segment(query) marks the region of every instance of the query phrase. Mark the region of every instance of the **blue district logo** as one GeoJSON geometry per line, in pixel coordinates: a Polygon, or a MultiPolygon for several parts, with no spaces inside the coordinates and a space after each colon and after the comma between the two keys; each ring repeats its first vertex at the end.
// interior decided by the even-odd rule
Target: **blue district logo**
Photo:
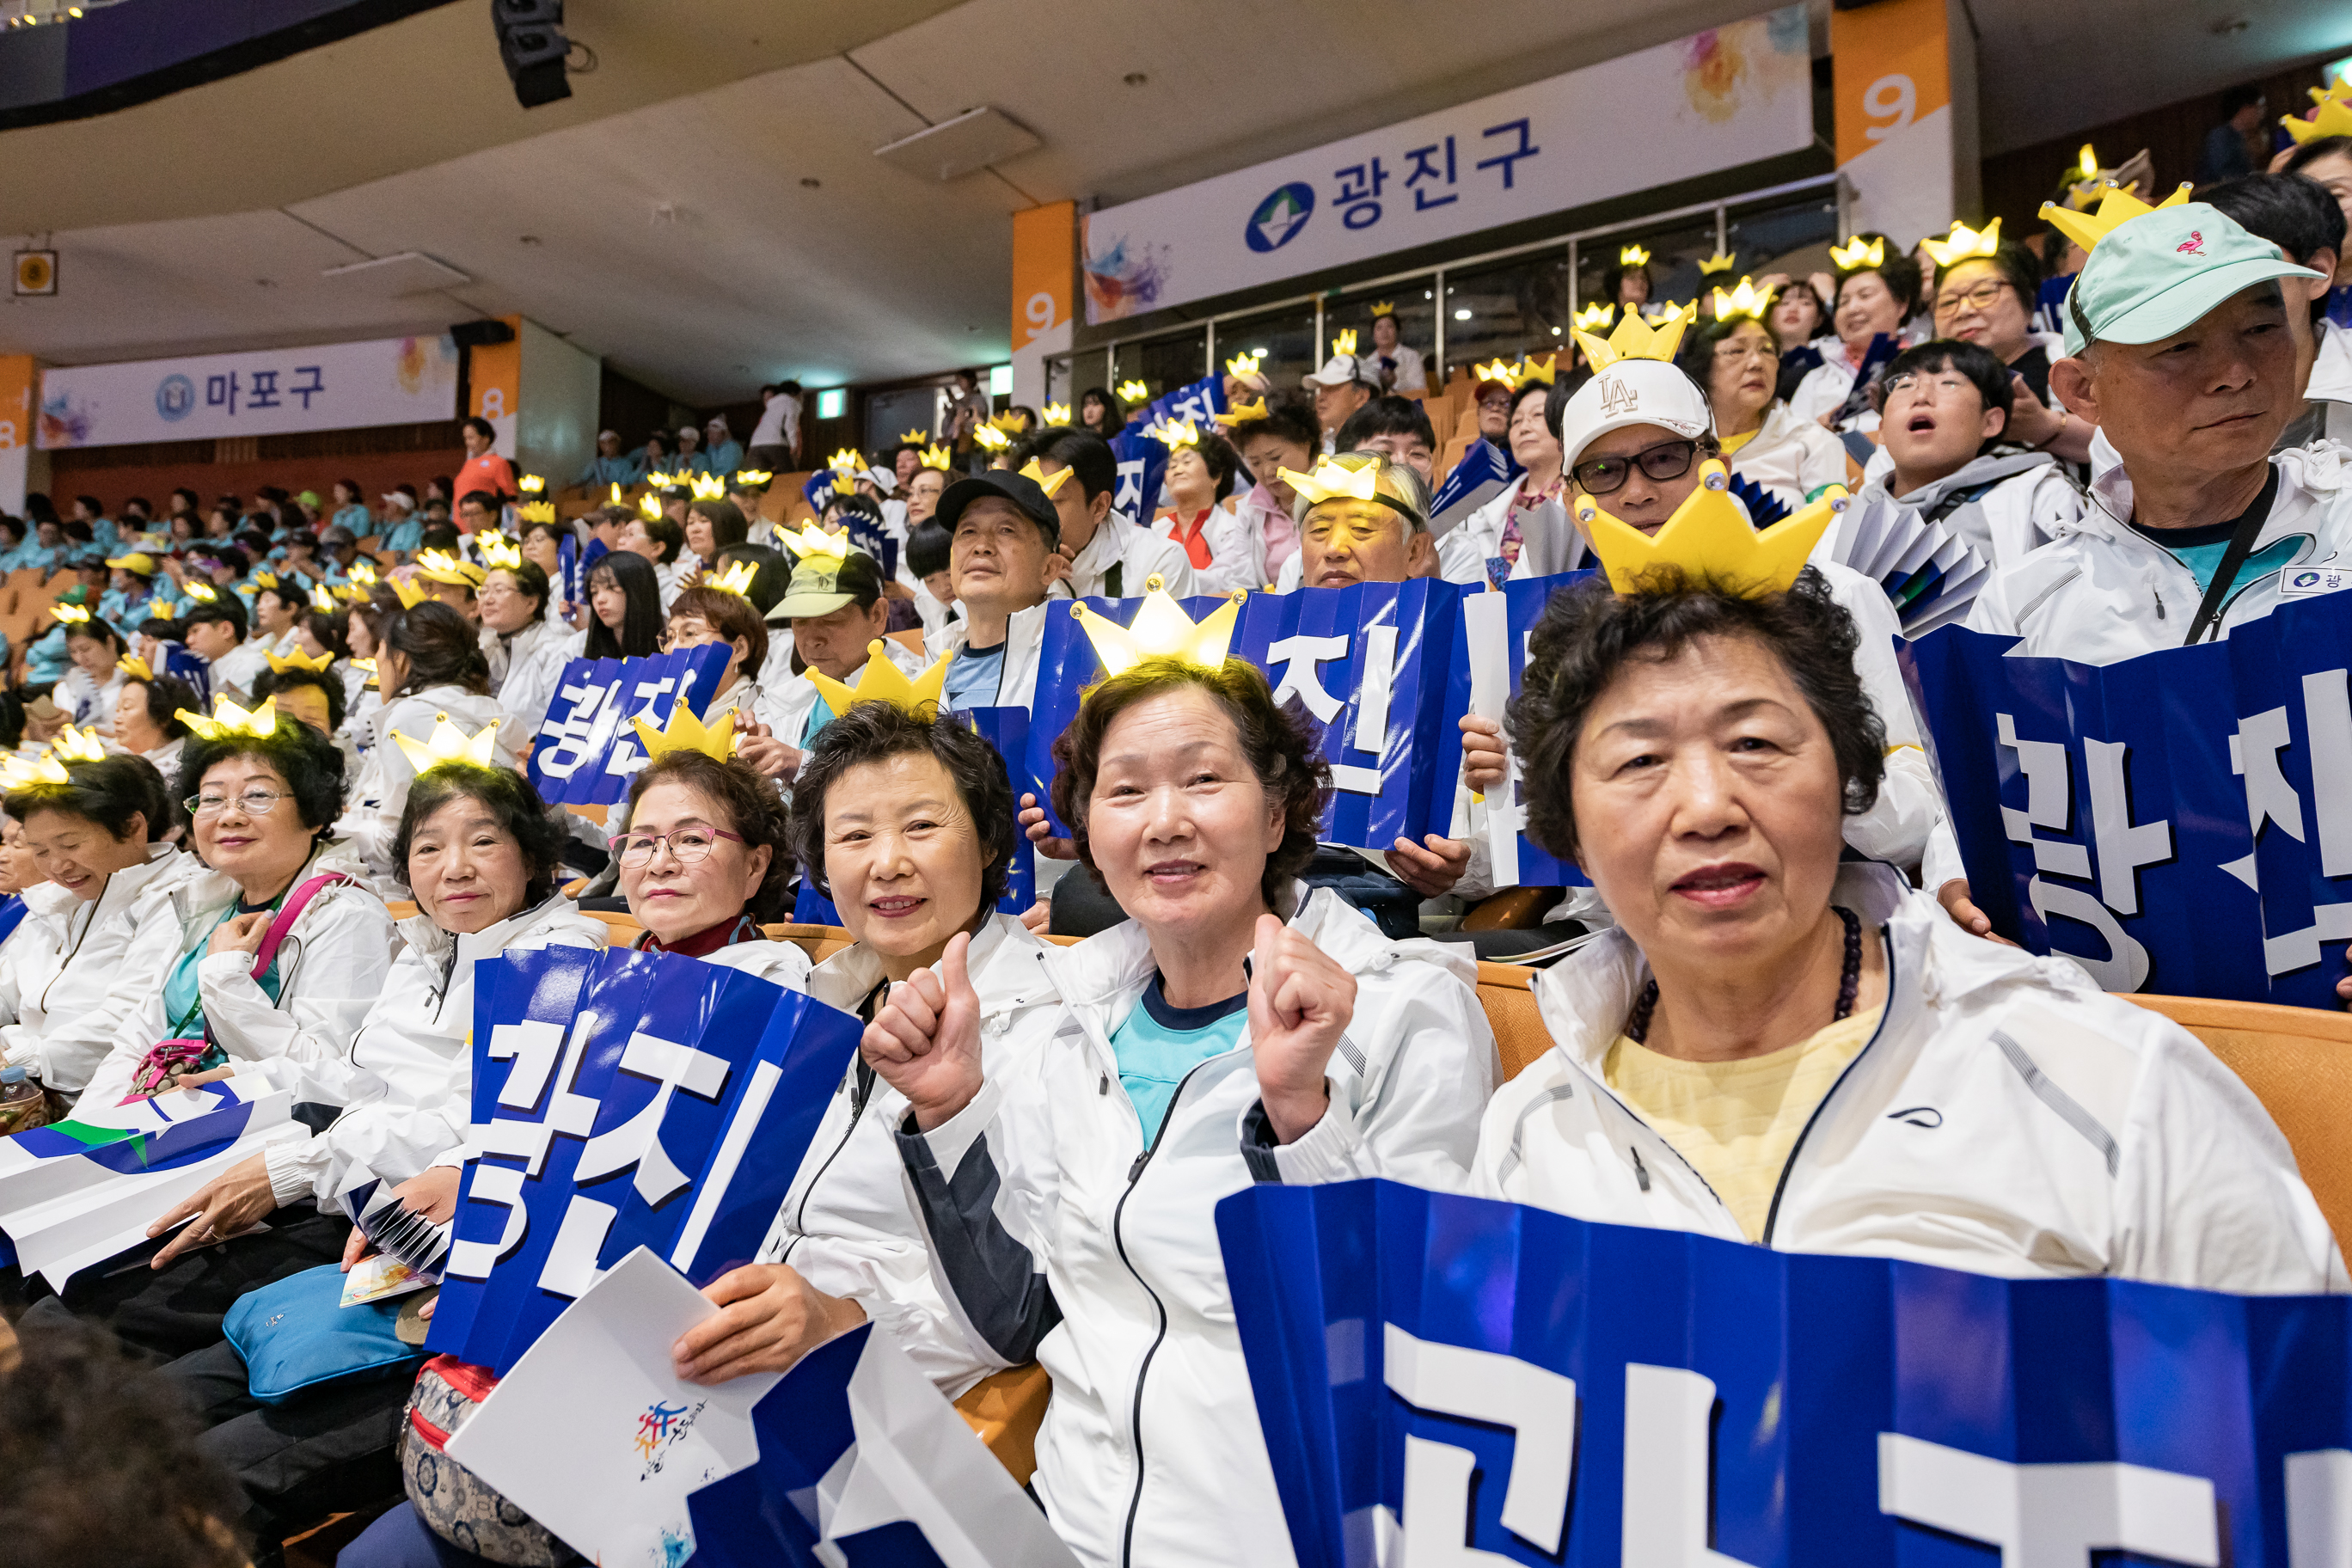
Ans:
{"type": "Polygon", "coordinates": [[[1254,251],[1271,252],[1285,246],[1305,226],[1313,211],[1315,197],[1312,186],[1303,182],[1293,182],[1280,186],[1267,195],[1252,215],[1244,231],[1246,242],[1254,251]]]}
{"type": "Polygon", "coordinates": [[[195,389],[192,381],[185,374],[173,374],[159,382],[155,394],[155,405],[159,416],[169,423],[184,419],[193,410],[195,401],[195,389]]]}

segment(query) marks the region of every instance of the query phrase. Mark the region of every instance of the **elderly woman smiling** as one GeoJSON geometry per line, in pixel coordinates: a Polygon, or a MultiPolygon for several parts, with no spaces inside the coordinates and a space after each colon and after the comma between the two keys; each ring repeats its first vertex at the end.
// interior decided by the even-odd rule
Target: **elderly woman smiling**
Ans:
{"type": "MultiPolygon", "coordinates": [[[[793,989],[804,989],[811,965],[806,953],[795,944],[766,940],[760,923],[782,918],[791,881],[783,805],[773,785],[740,761],[722,761],[676,739],[656,737],[656,754],[632,784],[627,828],[610,842],[620,887],[633,917],[646,929],[640,949],[682,953],[761,976],[793,989]]],[[[720,727],[720,745],[733,731],[720,727]]]]}
{"type": "Polygon", "coordinates": [[[2179,1026],[2096,990],[2077,970],[1968,936],[1885,866],[1840,860],[1843,817],[1868,807],[1882,777],[1883,729],[1854,671],[1855,625],[1810,568],[1786,590],[1745,596],[1674,575],[1643,577],[1640,594],[1614,595],[1598,580],[1556,595],[1534,635],[1527,679],[1509,721],[1526,763],[1531,834],[1591,876],[1621,927],[1536,980],[1538,1003],[1558,1046],[1498,1093],[1482,1131],[1475,1185],[1486,1194],[1606,1221],[1693,1230],[1790,1250],[1889,1256],[2004,1276],[2116,1275],[2204,1289],[2298,1292],[2346,1288],[2343,1262],[2283,1139],[2246,1088],[2179,1026]]]}
{"type": "Polygon", "coordinates": [[[1328,772],[1302,719],[1276,708],[1261,671],[1221,653],[1213,661],[1121,658],[1056,744],[1055,808],[1076,830],[1078,856],[1133,919],[1042,961],[1062,998],[1022,1027],[1035,1065],[984,1041],[971,937],[952,936],[939,964],[897,985],[864,1038],[864,1055],[909,1104],[898,1141],[935,1255],[964,1320],[1003,1363],[1037,1359],[1054,1377],[1034,1484],[1057,1531],[1085,1562],[1211,1565],[1260,1561],[1286,1533],[1238,1342],[1213,1215],[1217,1200],[1256,1181],[1377,1174],[1458,1184],[1496,1061],[1467,961],[1418,942],[1395,943],[1326,889],[1303,899],[1295,874],[1312,856],[1328,772]]]}
{"type": "MultiPolygon", "coordinates": [[[[1032,1072],[1035,1037],[1021,1026],[1058,999],[1040,961],[1048,950],[1014,918],[996,911],[1014,850],[1011,787],[1003,761],[984,739],[955,720],[870,699],[854,703],[821,733],[795,784],[791,843],[811,879],[834,900],[856,943],[818,965],[807,986],[813,997],[871,1020],[887,989],[939,963],[951,938],[970,936],[963,964],[977,996],[985,1070],[1019,1078],[1032,1072]]],[[[822,1341],[873,1317],[950,1397],[1006,1362],[964,1335],[940,1296],[891,1134],[908,1106],[862,1059],[831,1103],[758,1263],[716,1279],[704,1293],[727,1310],[688,1332],[676,1349],[680,1374],[706,1384],[757,1371],[782,1371],[822,1341]]]]}

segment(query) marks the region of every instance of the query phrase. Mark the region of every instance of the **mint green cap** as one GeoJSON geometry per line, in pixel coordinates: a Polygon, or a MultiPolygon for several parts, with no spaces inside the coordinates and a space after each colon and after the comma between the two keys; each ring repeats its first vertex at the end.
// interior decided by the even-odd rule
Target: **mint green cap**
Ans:
{"type": "Polygon", "coordinates": [[[2157,342],[2183,331],[2234,295],[2261,283],[2288,277],[2318,278],[2320,274],[2285,259],[2279,247],[2254,236],[2210,204],[2193,203],[2158,208],[2121,223],[2097,243],[2067,296],[2063,353],[2077,355],[2090,340],[2137,344],[2157,342]]]}

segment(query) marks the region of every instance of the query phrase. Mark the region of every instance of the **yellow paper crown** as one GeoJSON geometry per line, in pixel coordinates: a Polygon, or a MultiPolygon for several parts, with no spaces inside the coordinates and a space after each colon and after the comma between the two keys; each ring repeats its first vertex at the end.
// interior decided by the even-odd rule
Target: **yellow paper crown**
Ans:
{"type": "Polygon", "coordinates": [[[715,723],[707,725],[683,699],[675,701],[667,725],[657,730],[640,718],[630,721],[650,760],[674,751],[696,751],[722,763],[730,758],[740,737],[734,725],[734,710],[721,714],[715,723]]]}
{"type": "Polygon", "coordinates": [[[1358,353],[1358,335],[1353,328],[1341,330],[1332,340],[1332,353],[1336,356],[1341,355],[1353,356],[1358,353]]]}
{"type": "Polygon", "coordinates": [[[1261,397],[1254,402],[1244,404],[1237,403],[1228,411],[1214,416],[1215,422],[1225,426],[1234,426],[1240,424],[1265,419],[1268,415],[1267,399],[1261,397]]]}
{"type": "Polygon", "coordinates": [[[1770,291],[1756,289],[1748,277],[1743,275],[1736,289],[1727,292],[1718,288],[1711,291],[1715,316],[1719,321],[1727,321],[1740,317],[1748,317],[1760,321],[1770,306],[1773,297],[1770,291]]]}
{"type": "Polygon", "coordinates": [[[427,742],[420,742],[396,729],[393,736],[419,773],[444,763],[463,763],[486,767],[496,767],[496,734],[501,721],[494,719],[470,737],[444,712],[436,713],[435,726],[427,742]]]}
{"type": "Polygon", "coordinates": [[[51,742],[51,751],[60,762],[93,762],[104,760],[107,754],[95,725],[79,731],[68,723],[51,742]]]}
{"type": "Polygon", "coordinates": [[[748,491],[769,484],[774,477],[772,471],[754,468],[741,468],[735,471],[734,483],[748,491]]]}
{"type": "Polygon", "coordinates": [[[1150,389],[1147,384],[1139,380],[1130,380],[1118,384],[1116,389],[1116,395],[1123,404],[1133,405],[1150,401],[1150,389]]]}
{"type": "Polygon", "coordinates": [[[646,477],[646,483],[656,489],[667,489],[677,484],[677,477],[665,471],[649,471],[646,477]]]}
{"type": "Polygon", "coordinates": [[[1517,367],[1498,358],[1487,364],[1473,366],[1476,380],[1498,384],[1515,390],[1518,382],[1517,367]]]}
{"type": "Polygon", "coordinates": [[[1615,313],[1615,306],[1612,302],[1597,301],[1576,311],[1572,321],[1572,327],[1578,331],[1591,331],[1608,327],[1615,313]]]}
{"type": "Polygon", "coordinates": [[[1384,316],[1394,316],[1396,308],[1392,301],[1381,301],[1372,305],[1371,315],[1376,320],[1384,316]]]}
{"type": "Polygon", "coordinates": [[[450,585],[478,587],[486,576],[483,568],[447,552],[428,549],[419,552],[417,565],[420,574],[429,580],[450,585]]]}
{"type": "Polygon", "coordinates": [[[2095,212],[2074,211],[2044,202],[2038,216],[2088,252],[2120,225],[2157,210],[2187,203],[2191,188],[2185,181],[2165,200],[2152,206],[2117,185],[2106,189],[2095,212]]]}
{"type": "Polygon", "coordinates": [[[1199,447],[1202,432],[1191,418],[1180,419],[1171,416],[1157,425],[1146,427],[1145,435],[1173,449],[1181,447],[1199,447]]]}
{"type": "Polygon", "coordinates": [[[377,572],[372,564],[364,561],[353,563],[347,574],[352,583],[371,587],[379,580],[377,572]]]}
{"type": "Polygon", "coordinates": [[[70,784],[70,774],[54,754],[46,751],[34,759],[12,754],[0,761],[0,790],[11,793],[70,784]]]}
{"type": "Polygon", "coordinates": [[[50,613],[60,624],[68,626],[86,625],[91,621],[91,614],[86,606],[59,603],[51,606],[50,613]]]}
{"type": "Polygon", "coordinates": [[[404,609],[412,609],[424,601],[427,595],[424,588],[416,582],[405,577],[398,577],[392,581],[391,587],[404,609]]]}
{"type": "Polygon", "coordinates": [[[951,470],[953,466],[953,455],[949,448],[941,445],[934,445],[924,448],[919,457],[920,466],[925,468],[934,469],[944,473],[951,470]]]}
{"type": "Polygon", "coordinates": [[[1695,301],[1672,310],[1656,328],[1635,313],[1629,310],[1606,340],[1580,330],[1573,335],[1596,373],[1622,360],[1641,359],[1672,362],[1685,330],[1697,315],[1695,301]]]}
{"type": "Polygon", "coordinates": [[[517,545],[499,533],[488,533],[478,541],[478,547],[484,567],[490,569],[516,569],[522,564],[522,557],[517,545]]]}
{"type": "Polygon", "coordinates": [[[663,504],[657,492],[649,492],[640,498],[638,505],[640,513],[646,521],[656,521],[664,515],[663,504]]]}
{"type": "Polygon", "coordinates": [[[1846,489],[1833,483],[1817,500],[1760,532],[1728,492],[1728,473],[1720,459],[1709,459],[1700,467],[1701,483],[1652,537],[1604,511],[1590,496],[1577,495],[1577,513],[1613,588],[1620,594],[1639,593],[1648,574],[1670,567],[1685,580],[1704,580],[1746,598],[1788,591],[1833,517],[1847,507],[1846,489]]]}
{"type": "Polygon", "coordinates": [[[2078,159],[2077,172],[2081,180],[2086,182],[2095,180],[2100,172],[2100,166],[2092,143],[2086,142],[2081,148],[2078,159]]]}
{"type": "Polygon", "coordinates": [[[610,486],[607,505],[617,507],[625,504],[624,487],[620,482],[613,482],[610,486]]]}
{"type": "Polygon", "coordinates": [[[1009,434],[1019,434],[1027,428],[1026,415],[1016,409],[1009,409],[1003,413],[991,416],[987,423],[1009,434]]]}
{"type": "Polygon", "coordinates": [[[152,682],[154,678],[152,668],[143,658],[134,655],[125,655],[118,659],[118,669],[131,679],[144,683],[152,682]]]}
{"type": "Polygon", "coordinates": [[[1521,388],[1533,384],[1556,384],[1559,354],[1546,355],[1539,363],[1533,355],[1523,356],[1516,374],[1516,385],[1521,388]]]}
{"type": "Polygon", "coordinates": [[[748,597],[751,586],[758,575],[758,563],[746,560],[739,560],[729,566],[724,573],[715,578],[707,579],[704,584],[740,596],[748,597]]]}
{"type": "Polygon", "coordinates": [[[884,643],[878,639],[869,643],[869,657],[854,686],[838,681],[812,667],[804,672],[835,716],[846,713],[853,705],[862,702],[886,702],[919,717],[927,705],[935,711],[940,701],[951,654],[929,667],[911,681],[886,654],[884,643]]]}
{"type": "Polygon", "coordinates": [[[379,689],[376,668],[376,661],[373,658],[354,658],[350,661],[352,668],[363,671],[367,677],[363,689],[379,689]]]}
{"type": "Polygon", "coordinates": [[[696,476],[691,481],[691,499],[696,501],[711,501],[723,500],[727,492],[727,484],[723,476],[696,476]]]}
{"type": "Polygon", "coordinates": [[[1619,259],[1621,266],[1634,268],[1645,267],[1651,258],[1651,253],[1637,243],[1623,247],[1621,250],[1619,259]]]}
{"type": "Polygon", "coordinates": [[[1257,374],[1265,356],[1265,350],[1258,350],[1243,353],[1229,358],[1225,363],[1225,368],[1230,374],[1238,378],[1244,378],[1257,374]]]}
{"type": "Polygon", "coordinates": [[[902,445],[921,446],[931,438],[931,433],[923,427],[911,428],[903,434],[900,439],[902,445]]]}
{"type": "Polygon", "coordinates": [[[1042,410],[1042,417],[1048,426],[1065,426],[1070,422],[1072,412],[1069,404],[1048,402],[1042,410]]]}
{"type": "Polygon", "coordinates": [[[335,594],[323,584],[313,585],[310,599],[310,607],[317,612],[331,614],[338,607],[335,594]]]}
{"type": "Polygon", "coordinates": [[[2309,118],[2283,117],[2281,123],[2296,145],[2303,145],[2317,138],[2352,135],[2352,89],[2339,77],[2329,93],[2311,89],[2315,106],[2309,118]]]}
{"type": "Polygon", "coordinates": [[[1068,481],[1075,469],[1065,468],[1049,476],[1043,472],[1039,460],[1033,457],[1020,471],[1020,475],[1038,484],[1049,500],[1054,499],[1061,487],[1068,481]]]}
{"type": "Polygon", "coordinates": [[[1360,460],[1352,462],[1339,457],[1327,456],[1319,458],[1311,473],[1302,473],[1286,467],[1278,468],[1278,477],[1312,506],[1335,499],[1373,500],[1377,493],[1378,464],[1360,460]]]}
{"type": "Polygon", "coordinates": [[[1092,612],[1083,603],[1074,604],[1073,612],[1086,632],[1108,674],[1118,675],[1149,658],[1168,657],[1211,671],[1223,667],[1244,595],[1236,594],[1196,624],[1165,591],[1157,573],[1147,579],[1145,600],[1130,626],[1123,627],[1092,612]]]}
{"type": "Polygon", "coordinates": [[[518,488],[520,493],[527,495],[538,495],[543,493],[547,486],[547,480],[541,476],[531,474],[524,474],[518,479],[518,488]]]}
{"type": "Polygon", "coordinates": [[[541,500],[521,504],[517,510],[517,517],[520,523],[526,526],[556,521],[556,508],[551,501],[541,500]]]}
{"type": "Polygon", "coordinates": [[[1844,246],[1832,246],[1829,256],[1840,270],[1869,269],[1884,264],[1885,248],[1884,238],[1874,239],[1865,244],[1859,236],[1844,246]]]}
{"type": "Polygon", "coordinates": [[[838,475],[854,475],[864,470],[866,464],[862,454],[855,448],[844,448],[835,451],[827,460],[827,468],[838,475]]]}
{"type": "Polygon", "coordinates": [[[987,450],[996,452],[1007,449],[1012,444],[1012,437],[992,424],[983,424],[975,427],[973,434],[976,444],[987,450]]]}
{"type": "Polygon", "coordinates": [[[256,570],[250,574],[249,583],[257,590],[275,590],[278,585],[278,580],[273,573],[266,570],[256,570]]]}
{"type": "Polygon", "coordinates": [[[1925,239],[1920,243],[1940,268],[1948,268],[1966,259],[1993,258],[1998,251],[2001,220],[1997,215],[1980,232],[1956,219],[1947,240],[1925,239]]]}
{"type": "Polygon", "coordinates": [[[314,672],[323,672],[329,669],[333,661],[332,654],[323,653],[314,658],[298,651],[282,656],[273,651],[267,652],[266,657],[270,668],[275,672],[283,673],[293,670],[314,672]]]}
{"type": "Polygon", "coordinates": [[[850,550],[850,542],[846,531],[831,534],[813,521],[804,521],[798,533],[779,531],[778,537],[786,549],[801,559],[807,559],[813,556],[827,556],[836,560],[844,560],[850,550]]]}
{"type": "Polygon", "coordinates": [[[209,584],[190,579],[181,584],[182,591],[191,599],[196,602],[208,604],[217,602],[218,597],[216,590],[209,584]]]}
{"type": "Polygon", "coordinates": [[[192,710],[180,709],[175,715],[201,738],[211,742],[239,734],[267,739],[276,732],[278,718],[273,696],[249,712],[224,695],[217,700],[214,715],[208,718],[192,710]]]}
{"type": "Polygon", "coordinates": [[[1736,258],[1731,253],[1719,250],[1697,264],[1703,275],[1727,274],[1735,264],[1736,258]]]}

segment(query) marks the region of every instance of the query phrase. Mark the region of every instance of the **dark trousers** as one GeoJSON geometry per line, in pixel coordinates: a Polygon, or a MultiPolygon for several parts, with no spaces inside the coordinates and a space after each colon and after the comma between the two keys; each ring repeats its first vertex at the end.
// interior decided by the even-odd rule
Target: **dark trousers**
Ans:
{"type": "Polygon", "coordinates": [[[336,1568],[495,1568],[491,1560],[466,1551],[440,1538],[418,1518],[411,1505],[404,1503],[381,1517],[340,1553],[336,1568]]]}
{"type": "Polygon", "coordinates": [[[163,1362],[218,1344],[226,1314],[241,1295],[321,1264],[339,1262],[351,1227],[350,1220],[304,1208],[283,1209],[271,1216],[269,1230],[187,1252],[159,1273],[142,1264],[106,1276],[89,1270],[69,1281],[62,1296],[47,1296],[31,1305],[26,1317],[36,1322],[62,1314],[108,1326],[131,1347],[163,1362]]]}
{"type": "Polygon", "coordinates": [[[414,1377],[413,1363],[388,1376],[340,1381],[307,1390],[272,1406],[251,1396],[247,1365],[231,1345],[224,1341],[169,1363],[158,1374],[180,1388],[205,1427],[199,1445],[243,1482],[252,1509],[245,1523],[262,1541],[275,1540],[336,1512],[378,1505],[401,1494],[402,1478],[395,1445],[414,1377]]]}

